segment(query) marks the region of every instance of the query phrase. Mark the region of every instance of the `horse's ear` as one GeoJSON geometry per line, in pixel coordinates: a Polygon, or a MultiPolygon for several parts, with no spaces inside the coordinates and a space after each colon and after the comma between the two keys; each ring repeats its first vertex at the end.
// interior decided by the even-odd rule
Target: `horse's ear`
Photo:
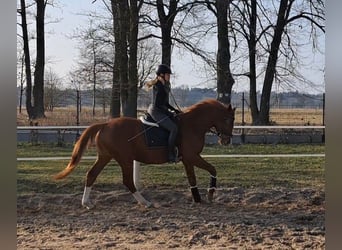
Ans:
{"type": "Polygon", "coordinates": [[[231,104],[228,104],[227,106],[226,104],[228,111],[232,111],[235,112],[236,108],[235,106],[233,109],[231,104]]]}

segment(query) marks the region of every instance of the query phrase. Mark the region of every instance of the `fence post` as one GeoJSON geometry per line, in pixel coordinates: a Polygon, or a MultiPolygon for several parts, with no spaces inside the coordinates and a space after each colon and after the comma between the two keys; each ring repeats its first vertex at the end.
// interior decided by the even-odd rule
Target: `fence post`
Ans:
{"type": "Polygon", "coordinates": [[[322,99],[323,103],[322,107],[323,111],[323,114],[322,121],[323,119],[322,123],[324,127],[325,123],[325,93],[323,93],[323,101],[322,99]]]}
{"type": "MultiPolygon", "coordinates": [[[[32,129],[30,132],[30,141],[32,144],[33,145],[38,145],[38,132],[39,134],[38,130],[32,129]]],[[[32,119],[30,122],[30,126],[38,126],[38,122],[33,123],[32,119]]]]}
{"type": "MultiPolygon", "coordinates": [[[[244,96],[244,92],[242,92],[242,126],[246,125],[245,124],[244,117],[244,103],[245,99],[244,96]]],[[[241,139],[242,143],[245,143],[245,139],[244,128],[242,128],[241,133],[241,139]]]]}
{"type": "Polygon", "coordinates": [[[59,130],[58,128],[57,133],[57,146],[63,146],[64,144],[64,139],[60,128],[59,130]]]}
{"type": "MultiPolygon", "coordinates": [[[[80,124],[80,92],[77,88],[76,93],[77,93],[76,104],[76,125],[79,126],[80,124]]],[[[76,131],[76,136],[75,141],[77,141],[80,136],[79,130],[76,131]]]]}
{"type": "MultiPolygon", "coordinates": [[[[325,125],[325,93],[323,93],[323,104],[322,106],[323,110],[322,114],[323,113],[322,117],[323,121],[322,123],[324,127],[325,125]]],[[[322,143],[325,143],[325,128],[323,131],[322,139],[322,143]]]]}

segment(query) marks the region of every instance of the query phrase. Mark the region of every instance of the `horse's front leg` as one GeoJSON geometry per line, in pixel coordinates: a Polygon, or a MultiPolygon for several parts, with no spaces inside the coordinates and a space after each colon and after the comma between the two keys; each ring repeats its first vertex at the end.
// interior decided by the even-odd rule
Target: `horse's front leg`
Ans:
{"type": "Polygon", "coordinates": [[[185,169],[190,187],[193,198],[195,202],[201,202],[201,198],[198,190],[196,178],[194,170],[194,165],[187,161],[183,159],[183,163],[185,167],[185,169]]]}
{"type": "Polygon", "coordinates": [[[199,155],[198,154],[195,158],[194,156],[194,162],[196,166],[202,169],[207,170],[210,174],[210,181],[208,191],[208,199],[211,203],[212,202],[216,188],[217,173],[215,167],[206,161],[199,155]]]}
{"type": "Polygon", "coordinates": [[[210,179],[210,185],[208,189],[208,199],[211,203],[212,202],[214,195],[215,190],[216,192],[216,181],[217,177],[216,176],[212,176],[211,174],[210,179]]]}

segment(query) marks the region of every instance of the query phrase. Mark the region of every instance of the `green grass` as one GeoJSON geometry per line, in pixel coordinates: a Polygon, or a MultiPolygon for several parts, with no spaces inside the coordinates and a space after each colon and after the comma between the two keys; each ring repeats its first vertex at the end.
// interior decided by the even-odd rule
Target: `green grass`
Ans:
{"type": "MultiPolygon", "coordinates": [[[[324,144],[302,144],[294,145],[280,144],[276,145],[262,144],[246,144],[244,145],[235,145],[221,146],[217,145],[209,146],[204,147],[202,154],[278,154],[283,153],[281,154],[312,153],[325,153],[325,148],[324,144]]],[[[17,157],[43,157],[62,156],[70,156],[73,149],[73,144],[69,143],[63,146],[58,146],[54,143],[48,144],[43,144],[33,145],[30,143],[18,143],[17,150],[17,157]]],[[[96,155],[96,151],[94,147],[90,147],[86,154],[89,155],[96,155]]]]}
{"type": "MultiPolygon", "coordinates": [[[[218,175],[218,187],[255,187],[266,188],[277,187],[300,188],[310,187],[323,189],[325,182],[324,168],[325,162],[325,157],[303,157],[299,158],[207,158],[206,160],[216,167],[218,175]]],[[[61,181],[53,181],[52,176],[65,168],[69,160],[60,160],[56,161],[35,161],[17,162],[17,194],[36,193],[69,193],[82,192],[86,173],[93,163],[93,160],[82,160],[78,167],[65,179],[61,181]]],[[[216,146],[204,147],[203,154],[277,154],[324,153],[325,145],[254,145],[229,146],[224,147],[216,146]]],[[[187,188],[188,184],[183,165],[179,164],[143,165],[142,172],[142,183],[145,187],[162,186],[173,188],[187,188]]],[[[18,144],[17,157],[69,156],[72,150],[72,144],[60,147],[53,144],[32,146],[31,144],[18,144]]],[[[99,176],[95,184],[96,188],[102,191],[111,191],[116,184],[124,190],[121,177],[121,170],[115,161],[111,161],[99,176]]],[[[208,187],[209,173],[199,168],[195,168],[198,183],[198,187],[208,187]]],[[[95,155],[94,149],[89,151],[84,155],[95,155]]]]}

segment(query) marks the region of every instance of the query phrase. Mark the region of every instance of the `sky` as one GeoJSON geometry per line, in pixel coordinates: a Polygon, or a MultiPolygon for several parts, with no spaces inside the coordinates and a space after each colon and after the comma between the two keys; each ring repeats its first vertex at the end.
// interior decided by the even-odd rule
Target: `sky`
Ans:
{"type": "MultiPolygon", "coordinates": [[[[87,17],[81,15],[93,10],[97,11],[103,9],[103,3],[99,0],[94,3],[90,0],[74,0],[70,1],[62,0],[58,0],[58,8],[47,7],[46,14],[49,18],[60,18],[59,22],[55,23],[51,23],[47,25],[46,30],[48,33],[46,37],[46,53],[49,63],[46,68],[52,68],[52,70],[65,80],[64,82],[68,81],[68,72],[76,65],[79,52],[77,46],[77,41],[66,37],[74,32],[77,27],[83,27],[87,25],[87,17]]],[[[172,69],[175,73],[172,77],[172,83],[174,87],[214,87],[215,83],[202,71],[195,66],[193,59],[189,53],[180,53],[180,50],[174,49],[172,57],[172,69]]],[[[314,55],[308,50],[308,60],[311,64],[311,70],[306,70],[305,75],[317,84],[324,84],[324,79],[322,73],[318,72],[317,68],[324,62],[324,55],[314,55]]],[[[248,91],[248,80],[238,79],[233,86],[233,91],[248,91]]],[[[324,92],[324,87],[320,87],[315,90],[310,90],[301,87],[297,87],[305,92],[320,93],[324,92]]],[[[277,87],[274,83],[274,90],[283,91],[277,87]]],[[[257,90],[261,90],[261,87],[257,90]]]]}

